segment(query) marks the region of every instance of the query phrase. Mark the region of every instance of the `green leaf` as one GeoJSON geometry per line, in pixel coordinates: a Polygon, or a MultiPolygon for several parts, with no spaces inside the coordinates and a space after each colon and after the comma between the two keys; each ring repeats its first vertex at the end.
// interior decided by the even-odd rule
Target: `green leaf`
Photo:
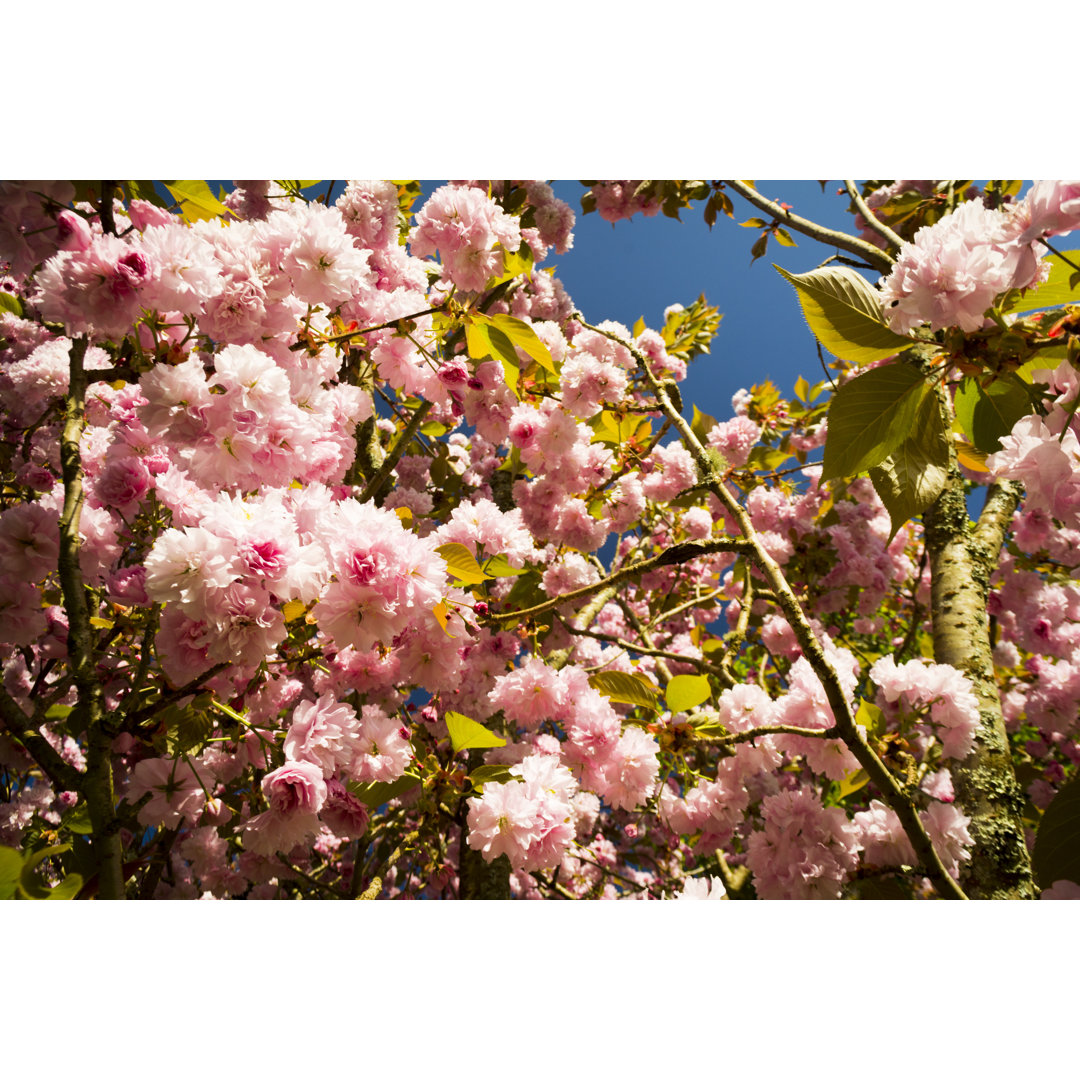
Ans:
{"type": "Polygon", "coordinates": [[[506,740],[492,732],[476,721],[462,714],[449,710],[444,717],[450,736],[452,746],[455,753],[465,749],[499,747],[506,746],[506,740]]]}
{"type": "Polygon", "coordinates": [[[882,318],[880,294],[857,272],[847,267],[829,267],[795,275],[774,264],[774,268],[795,287],[807,323],[819,342],[838,358],[858,364],[863,364],[896,354],[912,344],[911,340],[896,334],[886,326],[882,318]]]}
{"type": "Polygon", "coordinates": [[[891,523],[890,540],[907,521],[926,510],[939,496],[947,484],[950,457],[948,438],[935,394],[929,394],[924,398],[911,435],[896,450],[869,471],[875,490],[889,512],[891,523]]]}
{"type": "Polygon", "coordinates": [[[530,325],[521,320],[505,314],[498,314],[490,318],[494,328],[501,332],[515,346],[520,348],[543,368],[553,374],[557,373],[550,351],[537,335],[530,325]]]}
{"type": "Polygon", "coordinates": [[[464,324],[466,340],[466,350],[471,359],[482,361],[492,355],[492,348],[488,333],[488,326],[482,321],[474,317],[467,317],[464,324]]]}
{"type": "Polygon", "coordinates": [[[192,702],[181,708],[170,706],[158,717],[167,724],[166,743],[167,752],[171,757],[186,753],[201,746],[211,734],[217,724],[211,713],[196,708],[192,702]]]}
{"type": "Polygon", "coordinates": [[[887,900],[891,901],[912,899],[912,892],[908,883],[894,874],[886,877],[871,878],[858,883],[858,900],[887,900]]]}
{"type": "Polygon", "coordinates": [[[353,781],[346,785],[349,791],[368,807],[374,809],[398,797],[420,785],[421,781],[420,777],[407,772],[400,777],[390,782],[372,782],[363,784],[353,781]]]}
{"type": "Polygon", "coordinates": [[[82,876],[76,873],[68,875],[49,891],[47,896],[47,900],[71,900],[75,898],[82,888],[84,883],[82,876]]]}
{"type": "Polygon", "coordinates": [[[709,699],[712,692],[708,677],[701,675],[680,674],[672,677],[666,688],[665,699],[668,708],[673,713],[686,712],[709,699]]]}
{"type": "Polygon", "coordinates": [[[510,252],[504,251],[504,270],[497,283],[522,275],[531,275],[533,268],[533,260],[531,254],[518,252],[510,252]]]}
{"type": "Polygon", "coordinates": [[[1044,813],[1038,827],[1032,857],[1033,866],[1040,888],[1049,888],[1057,881],[1067,881],[1080,884],[1080,781],[1074,780],[1061,788],[1044,813]]]}
{"type": "Polygon", "coordinates": [[[47,710],[45,716],[47,720],[52,721],[65,719],[73,710],[72,706],[57,704],[53,704],[47,710]]]}
{"type": "Polygon", "coordinates": [[[38,867],[47,859],[70,850],[71,844],[63,844],[44,848],[31,854],[27,855],[23,863],[19,879],[19,889],[27,899],[47,899],[51,891],[35,874],[38,867]]]}
{"type": "Polygon", "coordinates": [[[470,773],[468,778],[474,787],[480,789],[485,783],[496,783],[521,782],[521,778],[511,773],[506,765],[497,764],[495,765],[483,765],[476,768],[470,773]]]}
{"type": "Polygon", "coordinates": [[[0,900],[8,900],[14,897],[21,873],[23,864],[22,856],[20,852],[10,847],[0,846],[0,900]]]}
{"type": "Polygon", "coordinates": [[[693,407],[693,417],[691,425],[691,429],[700,441],[704,442],[709,431],[718,424],[718,420],[711,415],[699,411],[695,404],[693,407]]]}
{"type": "Polygon", "coordinates": [[[876,733],[884,728],[883,721],[884,715],[882,710],[873,703],[865,699],[861,699],[855,718],[855,723],[865,728],[867,733],[867,738],[871,737],[876,733]]]}
{"type": "Polygon", "coordinates": [[[810,398],[808,396],[810,389],[809,385],[806,379],[800,375],[795,383],[794,392],[797,399],[805,404],[809,402],[810,398]]]}
{"type": "Polygon", "coordinates": [[[930,388],[921,374],[915,367],[901,362],[869,370],[841,386],[834,395],[828,410],[828,433],[825,447],[822,480],[854,476],[879,464],[903,443],[910,434],[921,405],[930,393],[930,388]]]}
{"type": "Polygon", "coordinates": [[[485,573],[467,547],[460,543],[452,542],[438,546],[435,550],[444,560],[450,573],[461,583],[466,585],[477,584],[489,579],[491,575],[485,573]]]}
{"type": "Polygon", "coordinates": [[[863,769],[858,769],[844,776],[842,780],[838,782],[838,786],[837,799],[842,800],[864,787],[869,781],[869,776],[863,769]]]}
{"type": "Polygon", "coordinates": [[[11,293],[4,290],[0,289],[0,311],[7,311],[21,318],[23,315],[23,308],[20,299],[11,293]]]}
{"type": "Polygon", "coordinates": [[[206,181],[200,180],[165,181],[165,187],[180,206],[181,215],[185,221],[207,220],[230,214],[228,209],[213,193],[206,181]]]}
{"type": "Polygon", "coordinates": [[[500,554],[485,560],[483,570],[492,577],[514,577],[523,575],[529,572],[529,567],[516,568],[510,565],[506,555],[500,554]]]}
{"type": "Polygon", "coordinates": [[[158,194],[153,180],[127,180],[122,182],[129,194],[130,198],[146,201],[162,209],[169,210],[167,202],[158,194]]]}
{"type": "Polygon", "coordinates": [[[589,684],[612,701],[654,709],[659,709],[660,688],[643,676],[611,671],[613,672],[600,672],[589,676],[589,684]]]}
{"type": "Polygon", "coordinates": [[[969,376],[964,378],[955,396],[955,412],[962,429],[977,449],[985,453],[994,453],[1001,449],[1001,438],[1009,433],[1016,422],[1033,411],[1030,394],[1020,380],[1011,378],[995,380],[983,388],[976,377],[969,376]]]}
{"type": "Polygon", "coordinates": [[[739,224],[743,227],[763,228],[767,225],[766,221],[757,217],[753,217],[739,224]]]}
{"type": "MultiPolygon", "coordinates": [[[[1022,297],[1017,292],[1002,305],[1002,312],[1019,313],[1037,310],[1069,303],[1080,303],[1080,273],[1057,255],[1051,255],[1048,260],[1051,264],[1051,272],[1048,280],[1036,288],[1027,290],[1022,297]]],[[[1074,250],[1061,253],[1075,264],[1080,265],[1080,251],[1074,250]]]]}
{"type": "Polygon", "coordinates": [[[783,246],[795,247],[798,246],[786,229],[778,227],[774,231],[777,241],[783,246]]]}
{"type": "Polygon", "coordinates": [[[65,828],[78,835],[90,835],[92,831],[88,805],[85,801],[81,801],[70,811],[64,817],[62,823],[65,828]]]}
{"type": "Polygon", "coordinates": [[[541,576],[537,570],[533,569],[526,574],[521,576],[514,584],[510,592],[503,602],[503,610],[508,612],[537,606],[548,599],[547,594],[541,589],[541,576]]]}

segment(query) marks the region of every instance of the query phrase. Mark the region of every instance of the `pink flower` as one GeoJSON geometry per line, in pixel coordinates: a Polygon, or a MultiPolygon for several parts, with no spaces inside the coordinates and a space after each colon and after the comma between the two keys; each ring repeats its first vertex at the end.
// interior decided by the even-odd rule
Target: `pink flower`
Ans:
{"type": "Polygon", "coordinates": [[[65,210],[56,215],[58,250],[67,251],[84,251],[90,246],[92,239],[92,232],[85,218],[71,211],[65,210]]]}
{"type": "Polygon", "coordinates": [[[488,863],[502,854],[506,854],[514,870],[545,870],[559,864],[575,836],[575,812],[571,802],[578,787],[568,769],[558,763],[554,755],[532,754],[510,769],[523,781],[485,785],[482,798],[469,798],[468,846],[481,852],[488,863]]]}
{"type": "Polygon", "coordinates": [[[1064,880],[1057,880],[1048,888],[1042,891],[1039,898],[1043,900],[1080,900],[1080,884],[1064,880]]]}
{"type": "Polygon", "coordinates": [[[411,253],[422,258],[439,252],[447,277],[460,290],[470,292],[484,290],[489,279],[502,272],[503,251],[516,252],[521,244],[521,233],[516,219],[508,215],[482,192],[474,188],[448,186],[436,189],[416,217],[416,224],[410,236],[411,253]]]}
{"type": "Polygon", "coordinates": [[[502,710],[507,718],[520,724],[528,730],[535,730],[543,721],[554,717],[566,701],[564,684],[560,681],[558,672],[536,657],[530,657],[520,667],[509,673],[496,678],[495,687],[488,696],[493,708],[502,710]]]}
{"type": "Polygon", "coordinates": [[[402,777],[412,757],[412,750],[409,733],[399,718],[389,715],[376,705],[366,705],[361,708],[360,733],[356,741],[356,752],[350,767],[351,776],[362,781],[389,781],[402,777]]]}
{"type": "Polygon", "coordinates": [[[310,814],[318,813],[327,797],[327,787],[320,767],[308,761],[287,761],[283,766],[266,775],[262,781],[261,788],[273,811],[279,814],[303,813],[310,814]]]}
{"type": "Polygon", "coordinates": [[[1007,210],[993,212],[972,200],[934,224],[919,229],[912,242],[903,246],[892,271],[882,285],[885,316],[897,333],[909,333],[925,322],[935,331],[953,325],[970,332],[982,327],[985,313],[997,296],[1011,288],[1026,288],[1046,277],[1030,244],[1017,234],[1022,223],[1007,210]]]}
{"type": "Polygon", "coordinates": [[[153,797],[139,810],[138,819],[143,825],[175,828],[185,819],[193,823],[199,818],[207,798],[198,777],[187,762],[175,759],[157,758],[142,760],[136,764],[125,797],[130,802],[136,802],[149,792],[153,797]]]}
{"type": "Polygon", "coordinates": [[[857,867],[859,845],[857,829],[838,807],[824,809],[817,793],[805,787],[766,797],[763,802],[764,829],[751,833],[748,842],[747,864],[752,871],[758,896],[764,899],[839,899],[842,884],[857,867]]]}
{"type": "Polygon", "coordinates": [[[321,821],[337,836],[350,839],[358,839],[366,833],[369,820],[369,812],[367,806],[349,792],[341,782],[335,779],[327,780],[328,797],[320,812],[321,821]]]}
{"type": "Polygon", "coordinates": [[[355,755],[359,730],[356,714],[351,706],[337,702],[331,694],[323,694],[317,702],[304,701],[296,705],[284,744],[286,757],[294,761],[306,761],[318,766],[327,779],[349,765],[355,755]]]}

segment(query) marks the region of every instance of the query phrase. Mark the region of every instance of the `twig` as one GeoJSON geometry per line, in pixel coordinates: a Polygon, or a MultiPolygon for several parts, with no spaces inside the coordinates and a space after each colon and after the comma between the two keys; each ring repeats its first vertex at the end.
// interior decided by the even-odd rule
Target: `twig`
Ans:
{"type": "Polygon", "coordinates": [[[754,547],[745,540],[724,538],[720,539],[687,542],[675,545],[652,557],[635,562],[614,572],[607,578],[560,595],[534,607],[522,610],[488,615],[483,621],[490,622],[514,622],[536,617],[570,601],[590,596],[603,589],[615,586],[646,571],[660,566],[684,563],[696,558],[721,552],[733,552],[748,556],[753,555],[754,547]]]}
{"type": "Polygon", "coordinates": [[[899,250],[905,242],[892,229],[877,219],[860,193],[852,180],[844,180],[845,186],[850,197],[869,228],[881,236],[899,250]]]}
{"type": "Polygon", "coordinates": [[[894,261],[889,255],[873,245],[845,233],[833,230],[793,214],[778,204],[762,196],[752,187],[742,181],[724,180],[723,184],[729,186],[749,202],[795,230],[821,242],[862,257],[875,268],[886,274],[890,272],[894,261]]]}

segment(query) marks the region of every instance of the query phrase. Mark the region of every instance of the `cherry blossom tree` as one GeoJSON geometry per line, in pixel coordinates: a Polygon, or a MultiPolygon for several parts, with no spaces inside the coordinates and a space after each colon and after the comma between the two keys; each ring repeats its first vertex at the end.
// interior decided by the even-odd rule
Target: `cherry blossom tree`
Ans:
{"type": "Polygon", "coordinates": [[[854,225],[846,234],[799,217],[746,181],[586,181],[581,208],[610,220],[702,210],[719,243],[739,243],[725,220],[751,205],[752,257],[806,238],[821,246],[821,266],[787,278],[806,318],[808,371],[789,399],[767,379],[741,390],[719,420],[683,401],[679,385],[718,332],[719,312],[704,298],[667,308],[663,327],[625,326],[579,309],[543,263],[572,246],[575,211],[539,180],[448,183],[423,198],[420,184],[364,181],[312,191],[293,181],[241,181],[227,194],[200,181],[0,184],[0,411],[1,896],[68,898],[1080,898],[1076,821],[1080,663],[1079,257],[1056,240],[1080,225],[1080,182],[846,181],[854,225]]]}

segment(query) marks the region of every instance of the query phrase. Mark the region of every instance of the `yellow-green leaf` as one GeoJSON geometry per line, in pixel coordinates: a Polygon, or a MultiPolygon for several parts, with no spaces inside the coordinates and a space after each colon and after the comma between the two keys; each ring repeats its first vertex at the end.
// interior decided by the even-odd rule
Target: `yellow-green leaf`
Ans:
{"type": "Polygon", "coordinates": [[[711,688],[708,678],[702,675],[679,674],[673,677],[667,685],[665,695],[666,704],[672,713],[685,712],[709,699],[711,695],[711,688]]]}
{"type": "MultiPolygon", "coordinates": [[[[1001,306],[1003,311],[1017,313],[1037,310],[1069,303],[1080,303],[1080,272],[1056,255],[1050,255],[1051,272],[1048,280],[1035,288],[1028,289],[1022,297],[1017,292],[1001,306]]],[[[1080,251],[1074,250],[1061,253],[1073,263],[1080,265],[1080,251]]]]}
{"type": "Polygon", "coordinates": [[[0,846],[0,900],[8,900],[14,896],[22,870],[23,861],[20,852],[15,849],[5,846],[0,846]]]}
{"type": "Polygon", "coordinates": [[[865,728],[868,738],[883,729],[883,712],[878,706],[865,699],[861,699],[855,718],[855,723],[865,728]]]}
{"type": "Polygon", "coordinates": [[[347,789],[366,805],[374,809],[400,796],[421,784],[421,777],[407,772],[400,777],[390,782],[371,782],[362,784],[355,781],[348,782],[347,789]]]}
{"type": "Polygon", "coordinates": [[[180,206],[181,215],[185,221],[207,220],[230,214],[229,210],[213,193],[206,181],[200,180],[165,181],[165,187],[180,206]]]}
{"type": "Polygon", "coordinates": [[[22,866],[19,881],[19,889],[27,899],[47,899],[51,891],[50,887],[45,885],[37,876],[35,872],[40,864],[48,858],[62,854],[71,848],[71,844],[63,844],[44,848],[26,856],[22,866]]]}
{"type": "Polygon", "coordinates": [[[864,770],[860,769],[848,774],[838,783],[838,798],[842,800],[864,787],[869,781],[869,776],[864,770]]]}
{"type": "Polygon", "coordinates": [[[478,318],[470,317],[465,320],[466,348],[469,356],[476,361],[481,361],[492,355],[492,349],[488,333],[488,326],[478,318]]]}
{"type": "Polygon", "coordinates": [[[441,545],[435,549],[446,563],[449,571],[460,583],[468,585],[481,583],[490,577],[479,565],[473,555],[465,545],[454,542],[441,545]]]}
{"type": "Polygon", "coordinates": [[[444,715],[454,753],[467,749],[501,747],[506,745],[506,740],[495,734],[476,721],[462,714],[450,710],[444,715]]]}
{"type": "Polygon", "coordinates": [[[528,572],[528,567],[513,567],[509,562],[506,555],[499,554],[486,559],[483,568],[491,577],[512,577],[524,575],[528,572]]]}
{"type": "Polygon", "coordinates": [[[522,782],[521,777],[511,773],[508,766],[499,764],[493,765],[482,765],[472,770],[468,777],[473,787],[479,790],[487,783],[495,783],[522,782]]]}
{"type": "Polygon", "coordinates": [[[693,405],[693,416],[691,425],[691,429],[698,439],[704,442],[709,431],[718,424],[718,420],[714,416],[699,411],[696,405],[693,405]]]}
{"type": "Polygon", "coordinates": [[[774,264],[774,268],[795,287],[807,323],[819,342],[837,357],[859,365],[893,355],[909,347],[912,341],[895,333],[886,326],[882,318],[880,294],[857,272],[847,267],[829,267],[795,275],[774,264]]]}
{"type": "Polygon", "coordinates": [[[595,673],[589,677],[589,684],[611,700],[616,702],[654,709],[659,709],[660,688],[644,676],[611,671],[595,673]]]}
{"type": "Polygon", "coordinates": [[[944,490],[948,478],[949,460],[949,443],[935,394],[928,394],[916,417],[912,435],[880,463],[868,470],[875,490],[889,512],[891,521],[890,541],[902,525],[928,508],[944,490]]]}
{"type": "Polygon", "coordinates": [[[931,391],[923,376],[913,365],[895,363],[869,370],[841,386],[833,396],[828,413],[828,432],[824,455],[822,480],[856,475],[879,464],[911,435],[920,407],[931,391]]]}
{"type": "Polygon", "coordinates": [[[521,349],[547,371],[556,374],[556,369],[549,350],[530,325],[521,320],[505,314],[498,314],[490,318],[493,326],[504,334],[513,345],[521,349]]]}
{"type": "Polygon", "coordinates": [[[1014,378],[996,379],[984,388],[977,379],[969,376],[964,378],[955,396],[956,417],[962,429],[976,448],[985,453],[994,453],[1001,449],[1001,438],[1010,433],[1016,422],[1033,411],[1032,399],[1022,380],[1014,378]]]}
{"type": "Polygon", "coordinates": [[[451,638],[456,637],[448,630],[448,618],[450,610],[444,599],[440,601],[433,607],[432,612],[446,635],[451,638]]]}

